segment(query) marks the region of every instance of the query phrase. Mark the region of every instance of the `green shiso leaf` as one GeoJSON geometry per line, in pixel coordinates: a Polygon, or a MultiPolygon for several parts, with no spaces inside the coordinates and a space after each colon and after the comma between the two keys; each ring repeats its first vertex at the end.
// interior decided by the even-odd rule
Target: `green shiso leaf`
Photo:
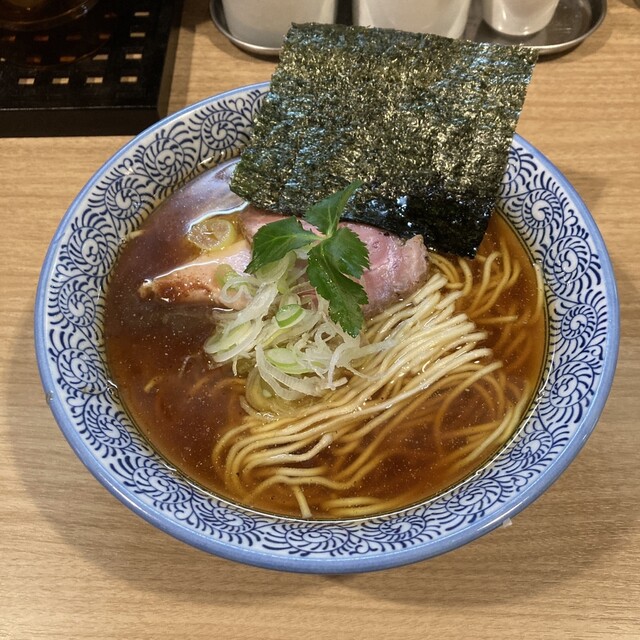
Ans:
{"type": "Polygon", "coordinates": [[[433,35],[337,25],[295,24],[286,37],[279,64],[273,76],[270,91],[257,118],[252,138],[234,173],[231,189],[260,208],[300,216],[314,204],[362,176],[364,185],[349,202],[342,218],[372,224],[406,238],[421,233],[428,248],[471,257],[475,255],[493,210],[507,162],[508,152],[537,54],[528,48],[459,41],[433,35]]]}
{"type": "Polygon", "coordinates": [[[336,231],[341,216],[350,198],[362,185],[362,180],[356,180],[343,190],[329,196],[320,202],[311,206],[304,215],[305,220],[319,229],[319,231],[325,235],[330,236],[336,231]]]}
{"type": "Polygon", "coordinates": [[[361,285],[344,274],[336,257],[336,252],[331,250],[331,245],[335,235],[314,246],[309,252],[308,258],[307,275],[311,284],[316,290],[319,295],[329,301],[329,317],[338,324],[350,335],[354,337],[358,335],[364,323],[364,318],[361,306],[368,303],[367,294],[361,285]]]}
{"type": "Polygon", "coordinates": [[[370,266],[368,248],[356,233],[345,227],[338,228],[338,222],[348,201],[362,184],[362,180],[356,180],[344,189],[326,198],[309,209],[304,216],[305,221],[317,228],[320,234],[316,234],[304,228],[296,217],[291,216],[262,226],[253,237],[252,259],[247,268],[247,272],[254,273],[267,265],[285,258],[289,252],[308,246],[307,278],[319,295],[328,301],[329,317],[354,338],[360,332],[364,323],[364,318],[361,306],[367,304],[368,296],[363,286],[356,280],[362,277],[364,270],[370,266]]]}
{"type": "Polygon", "coordinates": [[[251,262],[247,265],[246,272],[254,273],[268,264],[282,259],[290,252],[298,249],[317,241],[317,237],[313,232],[305,230],[297,219],[293,217],[286,217],[280,220],[262,226],[256,233],[253,240],[254,249],[251,262]]]}
{"type": "MultiPolygon", "coordinates": [[[[331,258],[333,262],[342,273],[357,279],[361,278],[365,269],[370,266],[368,248],[355,232],[345,227],[340,227],[329,237],[323,241],[324,249],[325,253],[331,258]]],[[[366,305],[366,300],[362,303],[366,305]]]]}

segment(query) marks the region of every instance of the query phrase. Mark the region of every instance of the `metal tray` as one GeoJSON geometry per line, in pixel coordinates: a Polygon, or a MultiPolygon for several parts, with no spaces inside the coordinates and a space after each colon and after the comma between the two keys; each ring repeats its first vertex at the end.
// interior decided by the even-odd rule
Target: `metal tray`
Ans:
{"type": "Polygon", "coordinates": [[[562,53],[578,45],[593,33],[601,24],[605,17],[607,9],[607,0],[560,0],[558,7],[549,25],[544,29],[530,36],[520,37],[507,36],[492,29],[482,19],[480,2],[476,1],[472,4],[468,21],[463,37],[470,40],[503,44],[521,44],[538,50],[540,56],[562,53]]]}
{"type": "MultiPolygon", "coordinates": [[[[482,20],[481,4],[480,0],[474,0],[471,6],[469,18],[462,38],[480,42],[507,44],[523,44],[538,50],[541,56],[562,53],[576,46],[592,34],[603,22],[607,9],[607,0],[561,0],[550,24],[543,30],[527,37],[512,37],[501,34],[490,27],[482,20]]],[[[279,56],[279,49],[255,45],[241,40],[233,36],[228,29],[221,0],[210,0],[210,12],[212,20],[221,33],[238,47],[254,55],[275,57],[279,56]]],[[[338,22],[349,22],[350,12],[347,12],[347,20],[341,20],[339,15],[338,22]]]]}

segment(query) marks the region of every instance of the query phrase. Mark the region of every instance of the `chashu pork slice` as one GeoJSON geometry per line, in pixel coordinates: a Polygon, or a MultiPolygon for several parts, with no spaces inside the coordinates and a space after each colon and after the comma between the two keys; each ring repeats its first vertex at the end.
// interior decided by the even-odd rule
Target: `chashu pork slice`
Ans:
{"type": "MultiPolygon", "coordinates": [[[[215,274],[220,265],[226,264],[241,274],[251,260],[250,243],[258,229],[266,224],[281,219],[281,215],[265,212],[249,206],[239,215],[244,238],[223,250],[209,254],[205,254],[194,260],[144,282],[138,291],[142,297],[161,299],[167,303],[208,304],[221,305],[218,295],[221,289],[215,274]]],[[[369,252],[370,268],[364,272],[361,282],[366,291],[369,302],[363,309],[365,316],[370,317],[416,290],[426,279],[428,267],[427,251],[420,235],[405,241],[389,233],[368,225],[355,223],[342,223],[357,234],[367,247],[369,252]]],[[[243,308],[248,300],[241,297],[232,306],[236,309],[243,308]]]]}
{"type": "MultiPolygon", "coordinates": [[[[168,303],[199,305],[217,305],[222,306],[219,296],[221,287],[216,274],[220,265],[227,265],[240,274],[244,272],[251,259],[251,247],[247,240],[243,238],[225,248],[215,252],[203,254],[196,259],[143,282],[138,291],[141,297],[158,299],[168,303]]],[[[246,296],[239,295],[237,299],[229,307],[235,309],[243,309],[249,301],[246,296]]]]}
{"type": "MultiPolygon", "coordinates": [[[[421,235],[405,241],[390,233],[369,225],[357,223],[341,223],[359,236],[368,249],[370,266],[363,274],[361,282],[367,294],[369,302],[363,309],[365,316],[370,317],[415,291],[426,280],[428,269],[427,252],[421,235]]],[[[261,226],[279,220],[283,216],[266,212],[250,206],[241,214],[241,223],[245,237],[250,241],[261,226]]],[[[315,230],[303,221],[303,226],[311,230],[315,230]]]]}

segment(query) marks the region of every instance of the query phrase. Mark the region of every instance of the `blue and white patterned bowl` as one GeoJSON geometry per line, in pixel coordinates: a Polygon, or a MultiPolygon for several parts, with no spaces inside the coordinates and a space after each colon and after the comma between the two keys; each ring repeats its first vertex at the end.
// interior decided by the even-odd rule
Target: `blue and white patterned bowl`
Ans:
{"type": "Polygon", "coordinates": [[[236,155],[248,140],[254,115],[268,87],[262,84],[235,90],[198,103],[148,129],[123,148],[96,173],[71,205],[52,241],[42,271],[37,296],[35,327],[37,356],[43,385],[57,422],[79,458],[116,497],[154,525],[196,547],[233,560],[270,568],[303,572],[338,573],[376,570],[410,563],[449,551],[495,528],[542,494],[571,462],[590,435],[603,408],[614,374],[618,345],[618,307],[615,281],[604,243],[586,207],[559,171],[531,145],[516,136],[498,202],[543,268],[548,291],[550,346],[543,389],[534,413],[507,448],[477,475],[436,499],[395,515],[337,523],[297,521],[255,513],[211,496],[170,470],[139,434],[109,384],[102,343],[103,294],[122,239],[137,227],[159,202],[187,180],[216,163],[236,155]]]}

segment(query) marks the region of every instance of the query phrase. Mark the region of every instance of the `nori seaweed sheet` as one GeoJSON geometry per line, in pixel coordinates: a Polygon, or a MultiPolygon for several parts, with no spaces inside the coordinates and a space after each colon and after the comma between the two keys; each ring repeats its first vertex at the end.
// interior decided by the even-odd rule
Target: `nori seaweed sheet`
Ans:
{"type": "Polygon", "coordinates": [[[338,25],[294,24],[285,40],[269,92],[258,116],[250,144],[243,152],[232,181],[232,190],[258,207],[286,214],[303,215],[309,206],[359,178],[365,183],[347,206],[343,219],[371,224],[406,238],[421,233],[429,249],[473,258],[484,235],[506,167],[508,152],[537,56],[535,51],[523,47],[485,44],[393,30],[338,25]]]}

